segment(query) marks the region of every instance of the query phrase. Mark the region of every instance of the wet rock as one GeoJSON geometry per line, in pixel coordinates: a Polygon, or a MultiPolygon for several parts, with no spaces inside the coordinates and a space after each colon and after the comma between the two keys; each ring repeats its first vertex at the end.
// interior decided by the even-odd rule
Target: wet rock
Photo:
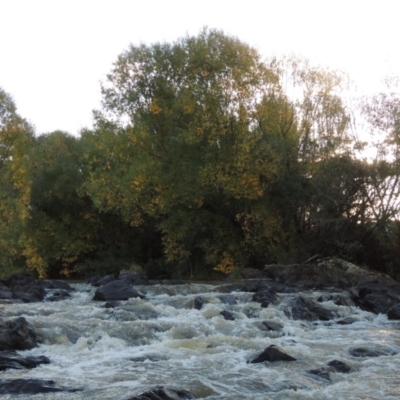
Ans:
{"type": "Polygon", "coordinates": [[[52,302],[64,300],[71,297],[71,296],[68,291],[61,289],[57,289],[51,291],[46,298],[46,300],[52,302]]]}
{"type": "Polygon", "coordinates": [[[92,276],[94,277],[90,277],[85,280],[86,285],[87,284],[91,284],[89,285],[95,286],[94,284],[102,278],[99,276],[92,276]]]}
{"type": "Polygon", "coordinates": [[[0,299],[5,299],[9,300],[13,298],[13,293],[9,288],[5,287],[1,287],[0,290],[0,299]]]}
{"type": "Polygon", "coordinates": [[[201,310],[204,305],[208,302],[201,297],[197,296],[194,300],[194,304],[193,305],[195,309],[200,310],[201,310]]]}
{"type": "Polygon", "coordinates": [[[13,394],[17,395],[22,394],[29,394],[31,395],[40,393],[59,392],[65,391],[69,392],[73,392],[80,391],[80,389],[72,389],[55,387],[55,382],[51,380],[27,379],[17,379],[13,380],[0,380],[0,394],[13,394]]]}
{"type": "Polygon", "coordinates": [[[220,313],[224,318],[226,320],[231,320],[231,321],[235,320],[235,318],[233,314],[229,311],[225,310],[221,311],[220,313]]]}
{"type": "Polygon", "coordinates": [[[400,303],[393,306],[387,311],[387,315],[388,319],[393,320],[400,320],[400,303]]]}
{"type": "Polygon", "coordinates": [[[149,281],[146,275],[138,271],[130,270],[121,270],[120,275],[119,273],[118,279],[128,283],[132,285],[148,285],[149,281]]]}
{"type": "Polygon", "coordinates": [[[0,351],[0,370],[13,369],[21,369],[26,368],[30,369],[35,367],[41,364],[47,364],[51,362],[47,357],[43,356],[33,357],[35,356],[27,356],[25,357],[14,351],[0,351]]]}
{"type": "Polygon", "coordinates": [[[270,304],[277,304],[279,301],[279,297],[274,291],[270,290],[266,291],[260,291],[254,294],[252,300],[252,301],[257,302],[261,304],[261,307],[266,308],[270,304]]]}
{"type": "Polygon", "coordinates": [[[282,330],[283,327],[284,326],[276,322],[272,321],[263,321],[262,324],[268,331],[274,331],[278,332],[282,330]]]}
{"type": "Polygon", "coordinates": [[[372,312],[377,314],[382,313],[387,313],[388,310],[400,302],[400,285],[396,284],[390,284],[375,282],[366,282],[353,287],[350,292],[352,299],[357,306],[364,310],[372,312]]]}
{"type": "Polygon", "coordinates": [[[69,292],[74,291],[74,288],[71,286],[66,282],[62,280],[39,279],[38,281],[37,279],[38,284],[44,289],[60,289],[69,292]]]}
{"type": "Polygon", "coordinates": [[[91,283],[92,286],[99,287],[103,285],[105,285],[115,280],[115,279],[114,275],[107,275],[99,279],[93,280],[91,283]]]}
{"type": "Polygon", "coordinates": [[[190,392],[185,390],[168,388],[166,387],[158,386],[128,399],[129,400],[194,400],[195,398],[190,392]]]}
{"type": "Polygon", "coordinates": [[[332,311],[325,308],[315,301],[313,299],[302,296],[297,296],[290,301],[287,309],[284,310],[285,314],[290,318],[297,320],[314,321],[318,320],[327,321],[335,318],[336,314],[332,311]]]}
{"type": "Polygon", "coordinates": [[[332,371],[328,368],[326,367],[322,367],[320,368],[314,369],[306,371],[306,372],[314,378],[325,381],[329,382],[331,381],[329,373],[332,371]]]}
{"type": "Polygon", "coordinates": [[[395,281],[386,275],[358,266],[344,260],[337,258],[327,258],[323,259],[318,259],[312,262],[302,264],[284,265],[266,265],[263,271],[267,277],[281,283],[309,288],[329,288],[333,287],[347,289],[352,287],[362,282],[371,281],[375,280],[386,284],[395,283],[395,281]]]}
{"type": "Polygon", "coordinates": [[[22,316],[13,320],[5,321],[0,321],[0,351],[7,350],[26,350],[31,349],[37,345],[37,339],[36,334],[31,324],[26,321],[22,316]]]}
{"type": "Polygon", "coordinates": [[[2,283],[13,293],[12,299],[22,300],[24,302],[35,302],[42,301],[45,296],[45,289],[39,284],[38,280],[34,279],[30,274],[14,274],[2,283]]]}
{"type": "Polygon", "coordinates": [[[349,294],[324,294],[318,298],[318,302],[322,302],[331,301],[335,304],[341,306],[353,306],[354,304],[349,294]]]}
{"type": "Polygon", "coordinates": [[[354,323],[357,322],[357,319],[352,317],[346,317],[337,321],[337,324],[342,325],[349,325],[354,323]]]}
{"type": "Polygon", "coordinates": [[[144,296],[131,287],[132,286],[125,282],[120,280],[115,280],[98,288],[95,293],[93,300],[103,301],[118,300],[127,300],[130,298],[144,298],[144,296]]]}
{"type": "Polygon", "coordinates": [[[114,308],[118,306],[119,306],[120,303],[117,301],[107,301],[104,306],[106,308],[114,308]]]}
{"type": "Polygon", "coordinates": [[[280,347],[275,345],[272,345],[268,347],[254,358],[249,361],[251,363],[261,363],[267,361],[271,362],[282,361],[296,361],[296,358],[293,357],[286,353],[285,350],[280,347]]]}
{"type": "Polygon", "coordinates": [[[339,360],[332,360],[327,364],[331,369],[332,371],[342,373],[349,373],[351,370],[350,366],[349,366],[345,363],[339,360]]]}
{"type": "Polygon", "coordinates": [[[392,347],[376,344],[370,344],[363,346],[354,346],[349,349],[349,354],[355,357],[372,357],[389,356],[396,355],[398,352],[391,348],[392,347]]]}

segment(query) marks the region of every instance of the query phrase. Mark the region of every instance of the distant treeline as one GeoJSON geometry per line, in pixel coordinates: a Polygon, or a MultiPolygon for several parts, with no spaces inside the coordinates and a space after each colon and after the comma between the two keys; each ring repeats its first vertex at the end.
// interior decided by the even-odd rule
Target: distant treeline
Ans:
{"type": "Polygon", "coordinates": [[[293,57],[264,61],[256,50],[244,43],[219,31],[205,29],[196,36],[187,36],[173,43],[133,46],[119,56],[102,87],[102,108],[94,112],[94,128],[74,136],[58,131],[40,135],[17,113],[12,97],[0,88],[0,263],[3,275],[29,269],[41,276],[74,276],[113,273],[122,268],[142,268],[151,278],[211,278],[247,267],[262,268],[265,264],[302,262],[318,252],[323,256],[337,256],[400,277],[399,181],[400,173],[400,96],[389,90],[348,106],[345,77],[336,72],[314,67],[307,61],[293,57]],[[364,143],[354,133],[375,133],[376,142],[364,143]],[[368,160],[362,157],[366,145],[373,145],[375,157],[368,160]]]}

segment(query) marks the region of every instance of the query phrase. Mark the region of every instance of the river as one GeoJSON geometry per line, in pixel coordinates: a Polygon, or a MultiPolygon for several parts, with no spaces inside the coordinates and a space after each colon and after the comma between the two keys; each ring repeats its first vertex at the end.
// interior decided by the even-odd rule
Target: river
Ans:
{"type": "MultiPolygon", "coordinates": [[[[283,310],[294,293],[279,293],[282,300],[278,305],[264,308],[252,300],[252,293],[239,291],[229,293],[228,284],[195,284],[138,286],[134,288],[146,296],[119,302],[115,308],[106,308],[105,303],[92,301],[95,288],[85,284],[74,284],[71,298],[63,301],[19,304],[0,304],[2,319],[24,316],[32,325],[44,341],[39,347],[21,353],[25,355],[46,355],[51,362],[30,370],[9,370],[2,372],[2,379],[30,378],[54,380],[58,386],[83,390],[75,393],[65,392],[24,396],[0,395],[1,399],[27,398],[42,399],[103,399],[124,400],[157,384],[190,391],[196,398],[211,400],[246,399],[250,400],[329,399],[398,400],[400,396],[400,355],[360,358],[349,355],[350,347],[374,344],[383,344],[400,353],[400,322],[387,320],[386,315],[376,315],[352,306],[342,306],[326,300],[322,305],[336,312],[339,318],[329,321],[302,321],[289,319],[283,310]],[[270,345],[279,345],[298,361],[256,364],[248,363],[249,359],[270,345]],[[329,373],[330,380],[306,372],[324,366],[334,359],[344,361],[351,369],[350,373],[329,373]],[[280,332],[268,331],[263,323],[266,319],[284,326],[280,332]],[[200,295],[207,302],[199,311],[193,307],[194,299],[200,295]],[[354,317],[355,323],[342,325],[336,322],[345,317],[354,317]],[[220,313],[224,310],[230,311],[236,320],[226,320],[220,313]]],[[[319,298],[324,292],[304,292],[311,298],[319,298]]]]}

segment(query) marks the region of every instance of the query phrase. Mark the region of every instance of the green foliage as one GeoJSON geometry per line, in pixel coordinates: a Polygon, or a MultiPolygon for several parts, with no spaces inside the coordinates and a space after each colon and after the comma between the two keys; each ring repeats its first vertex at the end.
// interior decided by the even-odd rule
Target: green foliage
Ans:
{"type": "Polygon", "coordinates": [[[24,268],[20,238],[24,231],[28,213],[30,190],[30,180],[27,153],[33,138],[33,128],[21,117],[17,114],[16,107],[10,95],[0,88],[0,225],[0,263],[6,271],[10,271],[14,268],[24,268]]]}
{"type": "Polygon", "coordinates": [[[399,207],[400,151],[399,130],[400,102],[397,92],[389,91],[365,100],[362,109],[366,123],[375,135],[376,159],[368,161],[355,156],[354,151],[364,147],[354,136],[353,112],[345,102],[346,77],[337,72],[312,66],[308,61],[292,57],[263,61],[257,51],[239,40],[216,30],[203,29],[198,36],[187,36],[172,43],[132,46],[119,56],[102,87],[103,107],[94,112],[95,126],[93,130],[84,130],[78,138],[59,131],[34,138],[31,126],[18,115],[10,96],[0,89],[0,261],[6,270],[29,267],[41,276],[106,274],[140,265],[151,278],[213,278],[229,273],[239,274],[242,267],[262,268],[268,262],[302,262],[316,253],[368,264],[399,277],[400,250],[399,207]]]}

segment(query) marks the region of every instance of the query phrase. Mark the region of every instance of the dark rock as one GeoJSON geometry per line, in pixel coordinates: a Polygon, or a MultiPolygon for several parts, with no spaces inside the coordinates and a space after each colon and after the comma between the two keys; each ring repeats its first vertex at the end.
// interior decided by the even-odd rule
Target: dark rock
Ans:
{"type": "Polygon", "coordinates": [[[62,280],[38,279],[40,280],[37,280],[38,284],[44,289],[59,289],[70,292],[75,290],[74,289],[73,287],[72,287],[66,282],[62,280]]]}
{"type": "Polygon", "coordinates": [[[294,285],[306,288],[329,288],[333,287],[347,289],[352,287],[362,282],[371,281],[378,281],[387,284],[395,284],[394,280],[386,275],[361,267],[355,265],[347,261],[336,258],[326,258],[303,264],[283,265],[266,265],[264,269],[265,275],[269,278],[287,285],[294,285]]]}
{"type": "Polygon", "coordinates": [[[107,301],[104,306],[106,308],[114,308],[118,306],[119,304],[119,302],[115,301],[107,301]]]}
{"type": "Polygon", "coordinates": [[[400,320],[400,303],[398,303],[390,308],[387,312],[388,319],[393,320],[400,320]]]}
{"type": "Polygon", "coordinates": [[[313,321],[318,320],[327,321],[335,318],[335,314],[334,312],[323,307],[318,303],[312,299],[302,296],[297,296],[292,299],[288,306],[289,308],[284,310],[285,314],[290,318],[296,320],[300,320],[313,321]]]}
{"type": "Polygon", "coordinates": [[[147,277],[143,273],[136,271],[126,270],[122,270],[119,275],[118,279],[126,282],[132,285],[148,285],[149,281],[147,277]]]}
{"type": "Polygon", "coordinates": [[[342,319],[337,321],[337,324],[342,325],[347,325],[352,324],[358,321],[356,320],[358,319],[356,319],[352,317],[346,317],[342,319]]]}
{"type": "Polygon", "coordinates": [[[198,310],[199,310],[204,306],[202,305],[207,304],[207,301],[203,299],[204,298],[197,296],[194,300],[194,308],[198,310]]]}
{"type": "Polygon", "coordinates": [[[35,302],[42,301],[45,296],[45,291],[40,285],[38,280],[34,279],[31,275],[27,274],[15,274],[3,282],[13,293],[13,299],[17,299],[21,300],[25,302],[35,302]]]}
{"type": "Polygon", "coordinates": [[[91,284],[92,286],[99,287],[103,285],[105,285],[115,280],[115,279],[114,275],[107,275],[99,279],[94,280],[91,284]]]}
{"type": "Polygon", "coordinates": [[[68,291],[61,289],[57,289],[51,292],[50,292],[46,298],[47,301],[53,302],[57,301],[64,300],[71,297],[71,296],[68,291]]]}
{"type": "Polygon", "coordinates": [[[354,346],[349,349],[349,354],[355,357],[372,357],[389,356],[396,355],[398,352],[388,346],[381,345],[377,344],[370,344],[363,346],[354,346]]]}
{"type": "Polygon", "coordinates": [[[12,299],[13,297],[13,293],[9,288],[3,287],[0,290],[0,299],[12,299]]]}
{"type": "Polygon", "coordinates": [[[259,279],[265,277],[265,273],[261,270],[260,270],[253,268],[244,268],[240,270],[240,273],[244,279],[259,279]]]}
{"type": "Polygon", "coordinates": [[[261,304],[261,307],[266,308],[270,304],[275,304],[279,302],[279,297],[274,291],[268,290],[270,291],[260,291],[254,294],[252,300],[252,301],[257,302],[261,304]]]}
{"type": "Polygon", "coordinates": [[[55,387],[54,381],[50,380],[28,379],[17,379],[13,380],[0,380],[0,394],[13,394],[17,395],[22,394],[31,394],[31,395],[40,393],[59,392],[63,391],[72,392],[78,391],[81,389],[75,389],[61,388],[55,387]]]}
{"type": "Polygon", "coordinates": [[[220,313],[224,318],[226,320],[231,320],[231,321],[235,320],[235,318],[233,314],[229,311],[225,310],[221,311],[220,313]]]}
{"type": "Polygon", "coordinates": [[[264,321],[262,322],[263,326],[265,326],[268,331],[274,331],[278,332],[278,331],[282,330],[283,327],[284,326],[276,322],[272,321],[264,321]]]}
{"type": "Polygon", "coordinates": [[[293,357],[289,355],[281,348],[278,346],[272,345],[268,347],[264,350],[264,351],[257,355],[257,356],[248,362],[253,363],[261,363],[265,361],[273,362],[280,361],[295,361],[297,360],[293,357]]]}
{"type": "Polygon", "coordinates": [[[90,277],[85,280],[86,285],[87,284],[91,284],[89,285],[95,286],[94,284],[102,278],[99,276],[92,276],[94,277],[90,277]]]}
{"type": "Polygon", "coordinates": [[[335,304],[341,306],[353,306],[354,304],[349,295],[339,294],[324,294],[318,298],[318,302],[322,302],[331,301],[335,304]]]}
{"type": "Polygon", "coordinates": [[[311,375],[315,378],[329,382],[331,381],[330,378],[329,373],[332,371],[328,368],[326,367],[322,367],[320,368],[314,369],[306,371],[307,373],[311,375]]]}
{"type": "Polygon", "coordinates": [[[351,369],[347,364],[339,360],[332,360],[327,364],[334,372],[345,373],[349,373],[351,369]]]}
{"type": "Polygon", "coordinates": [[[98,288],[95,293],[93,300],[103,301],[118,300],[127,300],[130,298],[144,298],[144,296],[131,287],[128,283],[120,280],[115,280],[111,282],[98,288]]]}
{"type": "Polygon", "coordinates": [[[151,389],[133,397],[132,397],[127,400],[194,400],[195,398],[191,393],[185,390],[180,390],[158,386],[151,389]]]}
{"type": "Polygon", "coordinates": [[[365,282],[353,287],[350,292],[352,299],[357,306],[364,310],[378,314],[379,313],[387,313],[388,310],[400,302],[400,284],[390,284],[375,282],[365,282]]]}
{"type": "Polygon", "coordinates": [[[21,369],[26,368],[30,369],[35,367],[41,364],[47,364],[51,362],[47,357],[43,356],[33,357],[35,356],[29,356],[25,357],[21,355],[14,351],[0,351],[0,370],[13,369],[21,369]]]}
{"type": "Polygon", "coordinates": [[[37,345],[37,339],[36,334],[33,328],[22,316],[13,320],[5,321],[0,321],[0,351],[5,350],[26,350],[31,349],[37,345]]]}

